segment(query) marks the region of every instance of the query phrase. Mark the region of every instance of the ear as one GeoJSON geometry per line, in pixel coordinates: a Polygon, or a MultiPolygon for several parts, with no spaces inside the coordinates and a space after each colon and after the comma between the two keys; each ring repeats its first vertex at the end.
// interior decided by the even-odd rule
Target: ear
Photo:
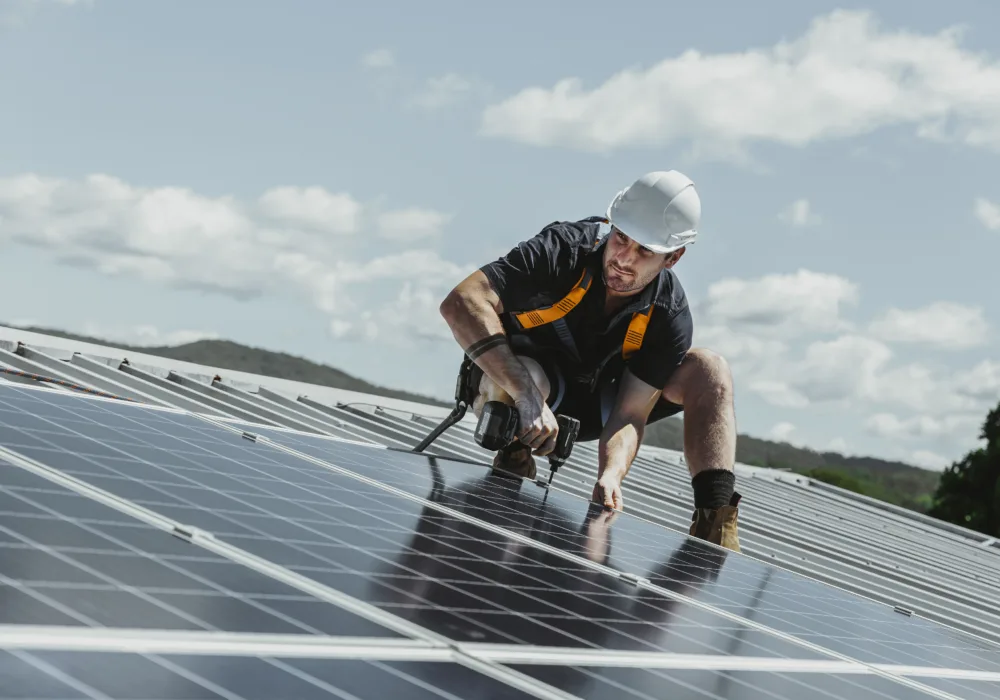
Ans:
{"type": "Polygon", "coordinates": [[[687,248],[682,248],[667,255],[664,261],[664,268],[667,269],[672,268],[681,258],[684,254],[687,248]]]}

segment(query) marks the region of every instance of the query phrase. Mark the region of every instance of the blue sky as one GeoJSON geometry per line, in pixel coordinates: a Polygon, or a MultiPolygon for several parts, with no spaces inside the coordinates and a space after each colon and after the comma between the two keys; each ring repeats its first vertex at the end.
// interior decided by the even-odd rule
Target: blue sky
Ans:
{"type": "Polygon", "coordinates": [[[190,2],[102,0],[0,0],[0,271],[8,293],[3,319],[88,332],[124,342],[173,342],[210,335],[306,356],[382,384],[450,397],[460,352],[436,312],[439,299],[465,274],[556,220],[602,214],[613,194],[646,171],[677,168],[694,178],[703,201],[702,235],[676,269],[695,307],[696,341],[729,357],[736,378],[738,422],[741,432],[939,468],[974,446],[984,413],[1000,399],[1000,298],[993,278],[1000,249],[1000,49],[985,27],[998,26],[1000,6],[989,2],[834,4],[810,2],[696,4],[636,3],[613,13],[602,3],[517,3],[487,6],[477,3],[190,2]]]}

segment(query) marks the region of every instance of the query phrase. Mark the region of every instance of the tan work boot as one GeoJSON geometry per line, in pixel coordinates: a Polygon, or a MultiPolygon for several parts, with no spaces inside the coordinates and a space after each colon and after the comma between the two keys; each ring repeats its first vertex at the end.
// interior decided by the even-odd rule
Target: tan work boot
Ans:
{"type": "Polygon", "coordinates": [[[527,479],[534,480],[536,476],[536,466],[530,447],[519,442],[515,441],[507,447],[497,452],[493,461],[493,468],[527,479]]]}
{"type": "Polygon", "coordinates": [[[738,529],[738,504],[741,498],[740,494],[734,493],[729,504],[718,509],[695,509],[692,518],[692,522],[689,532],[691,536],[699,538],[733,551],[740,552],[738,529]]]}

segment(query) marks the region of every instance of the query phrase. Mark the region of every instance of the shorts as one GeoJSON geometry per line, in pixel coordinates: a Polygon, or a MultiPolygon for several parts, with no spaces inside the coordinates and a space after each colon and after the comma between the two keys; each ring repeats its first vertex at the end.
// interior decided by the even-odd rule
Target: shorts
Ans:
{"type": "MultiPolygon", "coordinates": [[[[550,382],[550,392],[546,402],[553,414],[574,417],[580,421],[580,429],[577,442],[585,442],[599,439],[604,426],[615,404],[619,377],[602,374],[597,386],[592,392],[589,384],[568,379],[558,365],[549,359],[541,356],[525,353],[540,363],[550,382]]],[[[666,400],[661,396],[651,411],[645,425],[648,425],[683,412],[683,406],[666,400]]]]}

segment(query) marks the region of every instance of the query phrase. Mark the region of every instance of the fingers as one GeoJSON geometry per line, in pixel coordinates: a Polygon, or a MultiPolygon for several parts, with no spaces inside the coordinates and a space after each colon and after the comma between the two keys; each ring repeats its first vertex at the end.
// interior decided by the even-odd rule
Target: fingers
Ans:
{"type": "Polygon", "coordinates": [[[553,417],[549,421],[544,414],[533,420],[519,437],[521,442],[538,451],[537,454],[547,454],[553,450],[558,433],[558,425],[553,417]]]}
{"type": "Polygon", "coordinates": [[[558,436],[556,431],[550,433],[543,443],[534,451],[534,455],[543,456],[550,454],[554,449],[558,436]]]}

